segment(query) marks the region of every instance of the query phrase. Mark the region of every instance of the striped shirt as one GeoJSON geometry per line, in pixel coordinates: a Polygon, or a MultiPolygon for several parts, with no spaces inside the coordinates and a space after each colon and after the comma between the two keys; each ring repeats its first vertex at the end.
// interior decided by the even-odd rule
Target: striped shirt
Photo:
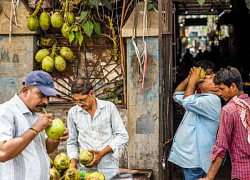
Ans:
{"type": "MultiPolygon", "coordinates": [[[[30,144],[16,157],[3,163],[0,163],[0,180],[49,180],[49,171],[50,167],[49,160],[45,146],[45,132],[40,132],[30,144]]],[[[4,103],[0,105],[0,141],[7,141],[13,138],[21,136],[33,125],[38,116],[38,113],[33,113],[28,109],[16,93],[15,96],[11,100],[4,103]]]]}
{"type": "MultiPolygon", "coordinates": [[[[236,105],[233,101],[229,101],[222,109],[221,114],[221,119],[218,133],[216,143],[213,149],[213,153],[209,160],[213,161],[217,156],[224,158],[225,156],[225,151],[228,151],[230,155],[232,167],[231,178],[236,178],[242,180],[250,180],[250,145],[247,139],[248,136],[246,128],[244,127],[240,118],[240,115],[237,109],[236,105]]],[[[247,94],[238,96],[238,98],[246,101],[250,106],[250,99],[247,94]]]]}
{"type": "Polygon", "coordinates": [[[70,159],[74,158],[78,160],[78,155],[82,150],[89,149],[102,150],[108,145],[112,148],[113,152],[105,155],[100,162],[100,163],[92,168],[86,168],[82,165],[79,170],[92,171],[97,171],[101,172],[105,174],[105,179],[110,179],[118,173],[118,169],[119,165],[118,160],[118,154],[119,150],[127,143],[128,139],[128,134],[118,111],[116,107],[112,102],[100,100],[96,98],[97,102],[97,108],[93,118],[93,120],[87,111],[76,105],[69,110],[67,121],[67,125],[69,130],[69,137],[67,141],[67,152],[70,159]]]}

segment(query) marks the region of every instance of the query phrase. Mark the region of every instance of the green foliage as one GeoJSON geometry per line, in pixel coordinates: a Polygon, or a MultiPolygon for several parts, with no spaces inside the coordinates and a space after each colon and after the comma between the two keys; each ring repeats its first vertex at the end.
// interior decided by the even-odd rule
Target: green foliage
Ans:
{"type": "Polygon", "coordinates": [[[86,34],[87,35],[90,37],[93,31],[94,26],[92,22],[91,21],[87,21],[87,22],[83,24],[83,27],[84,31],[86,34]]]}
{"type": "Polygon", "coordinates": [[[92,4],[98,9],[98,5],[100,4],[101,0],[90,0],[88,1],[92,4]]]}
{"type": "Polygon", "coordinates": [[[204,4],[205,0],[197,0],[198,4],[202,6],[204,4]]]}
{"type": "Polygon", "coordinates": [[[94,23],[94,31],[95,31],[97,35],[101,35],[101,28],[99,23],[94,23]]]}
{"type": "Polygon", "coordinates": [[[102,5],[105,6],[110,10],[112,10],[112,7],[111,0],[101,0],[102,5]]]}
{"type": "Polygon", "coordinates": [[[75,34],[76,36],[77,42],[81,47],[81,45],[83,41],[83,36],[81,32],[76,32],[75,34]]]}
{"type": "Polygon", "coordinates": [[[85,20],[88,14],[88,11],[82,11],[80,15],[80,21],[81,21],[85,20]]]}

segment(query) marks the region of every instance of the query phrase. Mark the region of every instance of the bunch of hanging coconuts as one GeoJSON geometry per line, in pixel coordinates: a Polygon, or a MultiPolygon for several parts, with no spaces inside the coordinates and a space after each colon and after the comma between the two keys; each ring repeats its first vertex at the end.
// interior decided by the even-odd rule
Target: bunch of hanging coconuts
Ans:
{"type": "Polygon", "coordinates": [[[65,46],[61,47],[57,47],[56,43],[54,43],[51,50],[46,48],[41,49],[37,52],[35,56],[35,60],[40,64],[42,69],[47,72],[53,72],[55,69],[60,72],[65,70],[67,65],[67,62],[69,62],[73,59],[74,55],[72,50],[68,47],[65,46]]]}
{"type": "Polygon", "coordinates": [[[27,24],[27,26],[30,31],[34,31],[38,30],[39,26],[43,31],[47,31],[51,26],[58,29],[58,28],[61,29],[62,35],[66,38],[68,38],[70,27],[75,21],[75,16],[73,12],[69,11],[65,11],[63,14],[63,17],[62,14],[59,12],[53,12],[53,13],[50,17],[50,14],[44,10],[40,15],[38,19],[38,14],[40,10],[44,0],[39,0],[39,2],[37,3],[35,11],[32,13],[28,19],[27,24]]]}
{"type": "MultiPolygon", "coordinates": [[[[64,15],[64,20],[60,12],[54,12],[51,17],[48,12],[44,11],[40,14],[39,19],[37,14],[38,14],[40,10],[44,0],[39,0],[37,4],[36,3],[36,8],[35,10],[30,16],[27,22],[27,26],[30,31],[36,31],[39,27],[44,31],[48,30],[51,26],[55,28],[61,28],[62,34],[65,38],[68,38],[68,32],[70,28],[70,24],[71,25],[74,23],[75,19],[74,13],[69,11],[65,12],[64,15]]],[[[35,60],[40,64],[42,69],[47,72],[53,72],[54,70],[63,71],[66,69],[67,63],[71,61],[72,60],[74,56],[73,52],[70,48],[65,46],[61,47],[57,47],[56,43],[54,43],[54,44],[51,49],[52,50],[45,48],[41,49],[37,52],[35,56],[35,60]]]]}

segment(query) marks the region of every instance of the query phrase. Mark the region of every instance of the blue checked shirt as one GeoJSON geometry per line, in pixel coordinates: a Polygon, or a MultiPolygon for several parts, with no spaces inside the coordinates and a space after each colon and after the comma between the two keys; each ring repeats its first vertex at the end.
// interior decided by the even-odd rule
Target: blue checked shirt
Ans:
{"type": "Polygon", "coordinates": [[[119,169],[118,154],[119,150],[127,143],[128,139],[128,134],[118,111],[116,107],[112,102],[100,100],[96,98],[97,102],[97,108],[93,120],[88,112],[77,105],[73,107],[69,110],[67,121],[67,125],[69,130],[69,138],[67,141],[67,152],[70,159],[74,158],[77,159],[79,154],[82,150],[89,149],[102,150],[108,145],[112,148],[113,152],[108,154],[103,157],[100,163],[92,168],[86,168],[81,165],[80,170],[89,171],[99,171],[105,174],[105,179],[110,179],[117,174],[119,169]]]}

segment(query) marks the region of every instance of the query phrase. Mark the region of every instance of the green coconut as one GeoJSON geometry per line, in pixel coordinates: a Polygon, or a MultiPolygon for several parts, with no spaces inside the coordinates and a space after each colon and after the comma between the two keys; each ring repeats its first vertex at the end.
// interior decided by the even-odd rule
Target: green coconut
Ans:
{"type": "Polygon", "coordinates": [[[88,171],[86,172],[81,172],[80,174],[83,176],[84,175],[85,180],[89,175],[93,173],[93,171],[88,171]]]}
{"type": "Polygon", "coordinates": [[[64,180],[81,180],[81,176],[79,171],[75,168],[68,168],[64,173],[64,180]]]}
{"type": "Polygon", "coordinates": [[[87,176],[85,180],[105,180],[105,175],[103,173],[99,172],[94,172],[92,173],[88,176],[87,176]]]}
{"type": "Polygon", "coordinates": [[[27,26],[30,31],[36,31],[38,29],[39,25],[39,21],[37,16],[30,16],[27,22],[27,26]]]}
{"type": "Polygon", "coordinates": [[[58,170],[65,170],[69,167],[70,163],[70,160],[66,153],[62,152],[58,154],[57,154],[54,160],[54,167],[58,170]]]}
{"type": "Polygon", "coordinates": [[[63,46],[60,50],[60,54],[65,60],[70,61],[73,59],[74,55],[72,50],[68,47],[63,46]]]}
{"type": "Polygon", "coordinates": [[[50,180],[60,180],[61,178],[60,172],[54,167],[50,169],[50,180]]]}
{"type": "Polygon", "coordinates": [[[63,24],[63,19],[60,13],[58,12],[56,12],[52,14],[51,19],[51,23],[54,28],[61,28],[61,27],[63,24]]]}
{"type": "Polygon", "coordinates": [[[52,168],[54,163],[53,164],[53,160],[49,157],[50,164],[50,168],[52,168]]]}
{"type": "MultiPolygon", "coordinates": [[[[200,79],[204,79],[204,78],[206,74],[207,73],[203,70],[205,69],[202,69],[200,75],[200,79]]],[[[201,69],[199,68],[201,67],[196,67],[197,70],[201,69]]]]}
{"type": "Polygon", "coordinates": [[[63,23],[62,27],[61,28],[61,32],[64,37],[68,39],[69,37],[69,33],[70,27],[67,23],[63,23]]]}
{"type": "Polygon", "coordinates": [[[67,13],[66,11],[66,19],[69,25],[72,25],[75,21],[75,16],[73,12],[68,11],[67,13]]]}
{"type": "Polygon", "coordinates": [[[42,69],[47,72],[53,72],[54,70],[54,59],[52,57],[48,56],[47,56],[43,58],[42,63],[42,69]]]}
{"type": "Polygon", "coordinates": [[[45,131],[48,137],[52,139],[57,140],[61,137],[62,137],[64,132],[65,132],[66,128],[63,122],[60,118],[57,118],[53,120],[52,121],[51,125],[46,128],[45,131]]]}
{"type": "Polygon", "coordinates": [[[51,20],[49,15],[45,10],[44,13],[43,11],[39,17],[39,24],[42,30],[46,31],[47,30],[50,28],[51,20]]]}
{"type": "Polygon", "coordinates": [[[78,156],[79,162],[83,165],[84,165],[88,164],[92,162],[94,158],[94,154],[88,150],[84,150],[79,153],[79,158],[78,156]]]}
{"type": "Polygon", "coordinates": [[[36,53],[35,58],[35,60],[39,63],[41,63],[44,58],[49,55],[50,55],[50,53],[48,49],[44,48],[45,49],[41,49],[36,53]]]}
{"type": "Polygon", "coordinates": [[[63,57],[59,55],[60,56],[56,56],[55,59],[55,68],[59,71],[64,71],[66,68],[66,62],[63,58],[63,57]]]}

